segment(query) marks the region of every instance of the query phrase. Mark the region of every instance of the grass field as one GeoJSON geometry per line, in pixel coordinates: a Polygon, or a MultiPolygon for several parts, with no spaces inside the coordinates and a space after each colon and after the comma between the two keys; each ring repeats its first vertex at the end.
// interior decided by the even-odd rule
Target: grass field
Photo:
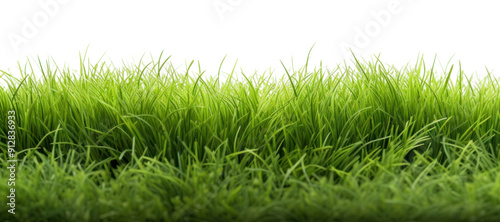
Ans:
{"type": "Polygon", "coordinates": [[[500,221],[500,99],[499,80],[486,72],[485,78],[473,80],[456,65],[442,68],[432,61],[426,63],[422,60],[400,69],[384,65],[376,58],[372,61],[359,61],[329,69],[307,65],[295,70],[283,67],[273,67],[284,77],[275,79],[268,73],[246,75],[235,70],[206,77],[196,63],[192,63],[183,70],[175,69],[165,57],[145,65],[114,67],[104,63],[90,64],[84,58],[76,71],[38,61],[20,67],[23,76],[16,78],[4,71],[0,76],[5,85],[0,91],[0,156],[2,164],[0,186],[0,221],[311,221],[500,221]],[[16,160],[15,215],[8,213],[9,178],[8,131],[11,123],[15,124],[16,160]],[[15,122],[9,122],[8,113],[15,110],[15,122]]]}

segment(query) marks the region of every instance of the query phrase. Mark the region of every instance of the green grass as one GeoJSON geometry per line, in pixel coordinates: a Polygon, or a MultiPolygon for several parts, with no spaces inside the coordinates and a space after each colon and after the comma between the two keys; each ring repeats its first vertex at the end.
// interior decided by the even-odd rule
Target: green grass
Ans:
{"type": "Polygon", "coordinates": [[[276,69],[284,77],[275,79],[268,73],[248,75],[235,71],[205,77],[200,67],[192,63],[181,72],[162,58],[145,65],[116,67],[103,63],[91,64],[84,59],[77,71],[38,61],[19,68],[23,76],[16,78],[5,72],[0,74],[5,86],[0,92],[0,157],[1,163],[0,196],[7,196],[7,111],[16,110],[16,144],[18,162],[16,180],[16,216],[7,213],[7,197],[0,204],[0,221],[336,221],[500,221],[500,134],[500,93],[498,80],[488,73],[484,79],[472,80],[456,66],[440,69],[423,61],[399,69],[384,65],[377,59],[339,66],[333,69],[304,67],[298,70],[276,69]]]}

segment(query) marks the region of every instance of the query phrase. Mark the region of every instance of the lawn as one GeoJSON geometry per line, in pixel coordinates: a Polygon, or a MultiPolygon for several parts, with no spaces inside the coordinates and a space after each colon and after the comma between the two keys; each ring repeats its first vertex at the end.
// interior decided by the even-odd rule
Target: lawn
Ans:
{"type": "Polygon", "coordinates": [[[422,61],[399,68],[382,63],[378,58],[368,61],[357,59],[332,68],[306,65],[298,69],[274,66],[277,78],[267,72],[250,75],[236,70],[208,74],[196,63],[191,63],[181,70],[161,57],[148,63],[140,62],[136,65],[113,66],[103,62],[91,63],[83,57],[80,67],[59,67],[51,62],[36,61],[19,67],[21,74],[16,77],[6,72],[0,73],[4,87],[0,89],[0,195],[4,197],[0,207],[0,221],[500,221],[500,94],[498,78],[487,72],[482,79],[473,79],[461,70],[460,65],[442,67],[434,61],[422,61]],[[11,188],[15,188],[15,214],[9,213],[8,197],[11,188]],[[9,186],[10,165],[15,158],[15,186],[9,186]],[[14,152],[8,149],[10,140],[15,141],[14,152]]]}

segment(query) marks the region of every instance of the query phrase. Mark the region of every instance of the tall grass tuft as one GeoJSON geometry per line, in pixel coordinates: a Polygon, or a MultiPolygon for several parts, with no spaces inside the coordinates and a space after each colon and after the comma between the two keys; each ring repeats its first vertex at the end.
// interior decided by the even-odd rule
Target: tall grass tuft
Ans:
{"type": "MultiPolygon", "coordinates": [[[[0,221],[147,221],[157,220],[190,221],[423,221],[431,220],[488,221],[500,220],[500,180],[498,176],[500,155],[500,94],[498,80],[489,73],[486,78],[473,81],[461,69],[453,66],[440,72],[420,59],[415,65],[400,68],[384,65],[378,58],[368,62],[355,61],[353,66],[340,65],[332,69],[303,67],[297,70],[288,69],[284,63],[282,78],[274,78],[269,74],[228,73],[226,78],[205,76],[203,71],[192,62],[185,71],[180,71],[162,57],[149,63],[117,67],[101,62],[92,64],[83,58],[78,72],[39,60],[20,68],[20,78],[3,71],[0,77],[5,86],[0,91],[0,163],[7,166],[7,112],[15,109],[17,124],[16,139],[18,166],[16,215],[5,214],[8,206],[0,204],[0,221]]],[[[8,169],[1,167],[0,195],[7,194],[8,169]]]]}

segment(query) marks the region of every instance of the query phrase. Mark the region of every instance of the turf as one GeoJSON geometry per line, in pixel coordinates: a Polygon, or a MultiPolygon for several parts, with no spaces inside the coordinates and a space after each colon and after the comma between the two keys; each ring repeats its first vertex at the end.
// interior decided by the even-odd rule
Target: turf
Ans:
{"type": "Polygon", "coordinates": [[[250,75],[236,71],[215,73],[210,77],[194,62],[181,71],[161,56],[147,64],[115,66],[100,62],[92,64],[84,58],[77,70],[38,61],[20,67],[22,77],[16,77],[4,71],[0,74],[5,86],[0,91],[0,131],[1,167],[0,196],[8,196],[7,142],[8,110],[16,111],[16,147],[18,163],[16,171],[16,215],[8,213],[7,197],[0,205],[0,221],[319,221],[500,221],[500,149],[500,93],[498,80],[488,72],[483,79],[472,80],[457,66],[439,68],[434,62],[426,63],[422,60],[401,68],[385,65],[377,58],[370,61],[357,61],[328,69],[321,66],[313,68],[306,65],[296,71],[285,66],[276,68],[282,77],[274,78],[269,72],[250,75]]]}

